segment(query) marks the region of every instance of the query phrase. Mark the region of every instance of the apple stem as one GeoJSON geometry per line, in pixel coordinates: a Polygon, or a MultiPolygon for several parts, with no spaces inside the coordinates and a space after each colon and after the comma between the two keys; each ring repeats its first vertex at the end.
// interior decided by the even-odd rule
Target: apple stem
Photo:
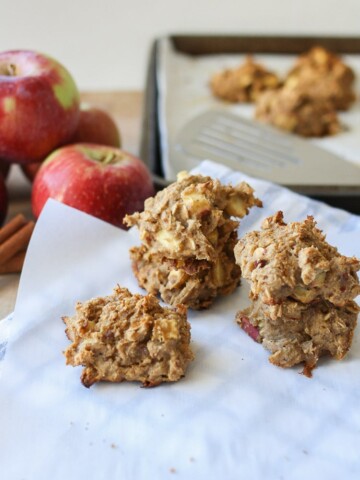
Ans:
{"type": "Polygon", "coordinates": [[[83,147],[82,149],[85,154],[92,159],[104,165],[115,164],[126,158],[122,151],[118,150],[119,151],[106,151],[102,150],[98,151],[97,150],[93,150],[87,147],[83,147]]]}
{"type": "Polygon", "coordinates": [[[111,164],[116,157],[116,154],[109,152],[102,161],[103,164],[106,165],[111,164]]]}
{"type": "Polygon", "coordinates": [[[10,63],[11,64],[7,64],[0,70],[1,75],[10,76],[16,76],[16,67],[15,65],[10,63]]]}

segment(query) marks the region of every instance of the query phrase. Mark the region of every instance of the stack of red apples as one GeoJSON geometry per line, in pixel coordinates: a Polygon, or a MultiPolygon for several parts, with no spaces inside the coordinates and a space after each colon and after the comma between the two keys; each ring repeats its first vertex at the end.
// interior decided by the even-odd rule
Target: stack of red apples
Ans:
{"type": "Polygon", "coordinates": [[[26,177],[32,182],[32,206],[34,217],[38,217],[46,201],[50,197],[123,228],[122,221],[124,215],[142,209],[144,200],[154,193],[150,173],[141,160],[121,149],[121,139],[117,125],[108,113],[98,108],[81,105],[78,89],[68,70],[58,62],[47,55],[25,50],[16,50],[0,53],[0,226],[5,219],[8,206],[7,177],[12,164],[19,164],[26,177]]]}

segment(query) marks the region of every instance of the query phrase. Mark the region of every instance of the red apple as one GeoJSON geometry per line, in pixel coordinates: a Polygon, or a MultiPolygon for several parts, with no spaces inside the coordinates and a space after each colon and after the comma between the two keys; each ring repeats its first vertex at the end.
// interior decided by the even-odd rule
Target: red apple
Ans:
{"type": "Polygon", "coordinates": [[[81,104],[80,111],[79,123],[74,135],[71,140],[71,143],[92,143],[102,145],[106,145],[120,148],[121,144],[120,132],[113,118],[105,111],[99,108],[89,106],[85,104],[81,104]]]}
{"type": "Polygon", "coordinates": [[[1,159],[0,160],[0,176],[1,174],[4,178],[5,179],[7,178],[10,168],[11,164],[10,163],[5,161],[1,159]]]}
{"type": "Polygon", "coordinates": [[[32,183],[36,175],[42,164],[42,162],[37,162],[35,163],[21,164],[20,167],[24,174],[28,179],[32,183]]]}
{"type": "Polygon", "coordinates": [[[5,183],[5,181],[2,175],[0,173],[0,226],[2,225],[7,213],[8,205],[8,198],[7,191],[5,183]]]}
{"type": "Polygon", "coordinates": [[[120,227],[125,228],[122,222],[124,216],[143,209],[144,200],[154,194],[154,190],[150,173],[142,161],[134,156],[117,148],[84,143],[71,145],[61,148],[50,155],[41,166],[34,180],[32,191],[32,207],[34,215],[38,217],[47,199],[52,198],[120,227]]]}
{"type": "Polygon", "coordinates": [[[69,141],[77,128],[79,117],[79,94],[74,81],[68,71],[59,63],[46,55],[26,50],[15,50],[0,53],[0,157],[9,162],[28,163],[41,161],[57,147],[69,141]]]}
{"type": "MultiPolygon", "coordinates": [[[[81,104],[79,121],[74,136],[70,139],[69,143],[93,143],[103,145],[111,146],[119,148],[121,145],[121,139],[119,130],[115,122],[109,114],[102,109],[81,104]]],[[[41,165],[41,161],[36,163],[29,163],[21,165],[21,168],[27,178],[32,182],[41,165]]]]}

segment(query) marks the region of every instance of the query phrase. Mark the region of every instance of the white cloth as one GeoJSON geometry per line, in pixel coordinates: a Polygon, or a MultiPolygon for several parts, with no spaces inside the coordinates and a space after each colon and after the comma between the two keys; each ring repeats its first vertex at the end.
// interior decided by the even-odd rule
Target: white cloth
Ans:
{"type": "MultiPolygon", "coordinates": [[[[6,480],[88,480],[167,479],[171,478],[204,480],[275,479],[357,479],[360,471],[360,416],[359,403],[360,381],[360,343],[357,331],[350,354],[341,362],[323,359],[310,380],[299,374],[300,368],[281,369],[271,365],[262,346],[252,341],[234,322],[235,313],[248,303],[245,282],[233,295],[219,299],[209,311],[188,312],[192,328],[192,345],[196,358],[181,381],[151,389],[141,389],[137,383],[98,384],[86,390],[79,381],[81,368],[66,366],[62,351],[69,345],[60,316],[73,314],[76,301],[110,293],[117,282],[135,292],[140,292],[131,270],[128,249],[138,241],[136,231],[125,232],[63,205],[50,200],[38,221],[29,248],[21,280],[14,316],[10,323],[6,354],[2,362],[0,385],[0,477],[6,480]]],[[[343,254],[360,256],[360,218],[305,198],[266,182],[248,178],[213,163],[205,162],[196,170],[218,177],[226,183],[248,180],[264,203],[264,209],[254,208],[240,226],[239,235],[259,226],[262,219],[281,208],[287,221],[299,220],[312,213],[331,241],[343,254]]]]}

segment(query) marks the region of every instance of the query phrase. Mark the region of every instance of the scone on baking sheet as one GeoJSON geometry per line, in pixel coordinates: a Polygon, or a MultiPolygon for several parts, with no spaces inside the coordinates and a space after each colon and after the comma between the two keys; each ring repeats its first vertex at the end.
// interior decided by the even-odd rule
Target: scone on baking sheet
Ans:
{"type": "Polygon", "coordinates": [[[190,347],[190,325],[187,320],[186,308],[181,305],[174,309],[161,307],[157,298],[152,295],[133,295],[125,288],[116,287],[110,296],[94,298],[84,303],[77,303],[75,316],[62,318],[66,325],[66,334],[73,343],[65,350],[66,364],[85,367],[80,378],[85,387],[89,387],[98,381],[121,382],[125,380],[142,382],[143,386],[155,386],[164,382],[175,382],[184,376],[187,366],[194,357],[190,347]]]}
{"type": "Polygon", "coordinates": [[[320,46],[316,46],[299,57],[295,65],[288,74],[285,82],[285,86],[298,90],[305,91],[312,97],[326,101],[336,110],[347,110],[355,100],[354,85],[355,75],[352,69],[341,60],[338,56],[331,52],[320,46]]]}
{"type": "Polygon", "coordinates": [[[227,69],[213,75],[210,81],[210,85],[213,95],[225,101],[236,103],[254,102],[258,99],[259,94],[266,90],[279,88],[280,81],[277,75],[269,71],[260,64],[254,62],[250,55],[241,66],[233,69],[227,69]]]}
{"type": "Polygon", "coordinates": [[[260,121],[274,126],[280,129],[306,137],[322,137],[336,134],[342,130],[340,124],[337,114],[332,105],[327,99],[311,95],[306,89],[300,88],[292,88],[289,86],[285,86],[277,90],[265,92],[258,98],[255,111],[255,118],[260,121]]]}
{"type": "Polygon", "coordinates": [[[250,298],[253,302],[249,308],[238,313],[237,320],[240,325],[252,338],[263,343],[272,353],[270,361],[278,366],[289,367],[305,361],[305,372],[309,374],[320,356],[328,353],[340,360],[350,348],[359,308],[353,300],[360,292],[360,287],[357,272],[360,268],[360,263],[358,259],[341,255],[336,248],[327,243],[323,234],[316,226],[315,220],[311,216],[302,222],[284,223],[282,211],[263,221],[262,230],[249,232],[238,242],[235,248],[236,261],[242,271],[242,276],[250,283],[250,298]]]}
{"type": "Polygon", "coordinates": [[[208,308],[217,296],[231,293],[240,283],[240,268],[236,265],[233,250],[237,240],[237,228],[240,223],[233,218],[243,218],[252,206],[261,206],[261,202],[254,196],[252,188],[244,182],[236,186],[222,185],[219,181],[206,176],[190,175],[182,171],[178,176],[178,180],[152,198],[146,199],[144,212],[125,217],[125,223],[129,226],[135,225],[139,228],[142,245],[131,249],[130,253],[134,272],[141,287],[154,294],[159,294],[164,301],[172,305],[182,304],[194,309],[208,308]]]}

